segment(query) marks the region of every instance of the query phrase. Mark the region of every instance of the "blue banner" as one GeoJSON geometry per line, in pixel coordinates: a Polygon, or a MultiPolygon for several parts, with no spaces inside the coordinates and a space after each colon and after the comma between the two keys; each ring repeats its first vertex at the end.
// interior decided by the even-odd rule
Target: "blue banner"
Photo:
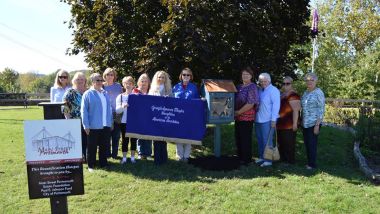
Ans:
{"type": "Polygon", "coordinates": [[[145,95],[136,95],[129,95],[128,102],[129,106],[127,110],[127,121],[126,136],[143,139],[168,141],[169,142],[183,143],[200,145],[206,130],[206,121],[205,114],[206,102],[200,99],[192,100],[182,99],[169,97],[165,97],[145,95]]]}

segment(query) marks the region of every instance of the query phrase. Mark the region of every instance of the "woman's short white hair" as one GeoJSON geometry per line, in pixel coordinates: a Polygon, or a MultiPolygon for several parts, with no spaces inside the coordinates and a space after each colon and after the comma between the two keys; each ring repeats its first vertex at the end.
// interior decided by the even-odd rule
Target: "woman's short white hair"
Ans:
{"type": "Polygon", "coordinates": [[[102,77],[101,78],[103,77],[98,73],[92,73],[90,76],[90,78],[91,82],[95,82],[98,77],[102,77]]]}
{"type": "Polygon", "coordinates": [[[308,78],[312,78],[313,80],[317,81],[318,79],[317,75],[314,73],[308,73],[306,74],[304,79],[307,80],[308,78]]]}
{"type": "Polygon", "coordinates": [[[293,78],[289,76],[285,76],[284,79],[285,80],[287,80],[291,82],[292,83],[293,82],[293,78]]]}
{"type": "Polygon", "coordinates": [[[267,73],[261,73],[258,78],[260,79],[258,80],[263,79],[265,79],[269,81],[270,82],[271,82],[271,78],[269,74],[267,73]]]}

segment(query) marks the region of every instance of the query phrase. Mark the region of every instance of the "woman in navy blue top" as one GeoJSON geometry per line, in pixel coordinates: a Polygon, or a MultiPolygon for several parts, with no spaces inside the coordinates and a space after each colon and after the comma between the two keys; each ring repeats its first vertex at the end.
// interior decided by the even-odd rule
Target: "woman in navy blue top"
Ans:
{"type": "MultiPolygon", "coordinates": [[[[181,73],[179,77],[180,82],[174,86],[172,91],[174,95],[175,98],[190,99],[195,99],[199,98],[198,89],[197,91],[197,86],[191,82],[193,79],[193,74],[190,68],[184,68],[181,73]]],[[[191,148],[191,144],[187,144],[177,143],[176,145],[177,156],[178,160],[185,162],[187,162],[189,157],[190,157],[191,148]]]]}

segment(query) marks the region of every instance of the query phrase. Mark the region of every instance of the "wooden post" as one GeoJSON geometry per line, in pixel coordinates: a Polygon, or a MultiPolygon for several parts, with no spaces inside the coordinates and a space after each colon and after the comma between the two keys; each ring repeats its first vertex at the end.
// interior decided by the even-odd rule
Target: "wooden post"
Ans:
{"type": "MultiPolygon", "coordinates": [[[[45,120],[54,119],[63,119],[61,108],[61,107],[63,103],[39,103],[38,106],[43,106],[44,112],[44,118],[45,120]]],[[[67,196],[60,196],[58,197],[50,197],[51,213],[54,214],[67,214],[68,212],[67,196]]]]}
{"type": "Polygon", "coordinates": [[[214,135],[214,154],[216,157],[220,157],[221,155],[221,125],[219,124],[215,124],[214,135]]]}
{"type": "Polygon", "coordinates": [[[68,214],[68,207],[67,198],[66,196],[63,196],[59,197],[50,197],[51,213],[54,214],[68,214]]]}

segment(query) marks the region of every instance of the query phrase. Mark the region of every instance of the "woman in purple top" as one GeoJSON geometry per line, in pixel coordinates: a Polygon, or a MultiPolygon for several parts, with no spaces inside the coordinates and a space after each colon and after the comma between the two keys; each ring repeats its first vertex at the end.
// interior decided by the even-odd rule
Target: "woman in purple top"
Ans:
{"type": "MultiPolygon", "coordinates": [[[[110,100],[113,117],[115,120],[116,108],[116,100],[117,96],[123,92],[123,88],[120,84],[116,82],[117,76],[116,72],[113,68],[108,68],[104,71],[103,76],[103,80],[104,78],[105,82],[103,85],[104,90],[106,91],[108,95],[110,100]]],[[[107,158],[111,157],[115,159],[116,159],[118,155],[118,151],[120,136],[120,131],[119,124],[116,124],[114,120],[113,124],[113,128],[111,132],[107,146],[107,158]],[[112,145],[112,149],[112,152],[111,149],[111,145],[112,145]],[[112,139],[112,143],[110,142],[112,139]]]]}
{"type": "Polygon", "coordinates": [[[256,84],[252,83],[253,75],[253,70],[249,67],[244,67],[241,72],[242,84],[238,85],[237,90],[235,97],[235,141],[237,149],[237,154],[242,164],[246,164],[250,163],[252,159],[252,135],[253,123],[255,119],[256,108],[258,107],[259,101],[258,90],[256,84]]]}

